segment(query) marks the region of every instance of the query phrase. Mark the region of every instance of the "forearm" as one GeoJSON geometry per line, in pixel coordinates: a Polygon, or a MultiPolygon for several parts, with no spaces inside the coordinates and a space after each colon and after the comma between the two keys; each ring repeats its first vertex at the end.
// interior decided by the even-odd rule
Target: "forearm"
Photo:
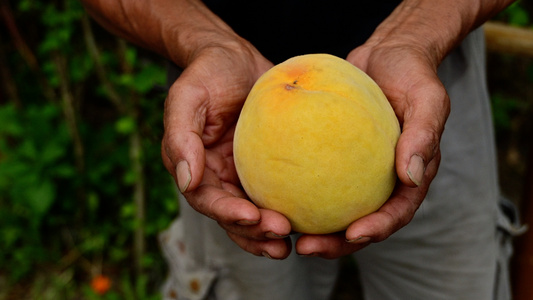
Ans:
{"type": "Polygon", "coordinates": [[[515,0],[404,0],[397,8],[377,29],[368,42],[369,45],[381,43],[398,43],[414,47],[426,55],[435,68],[449,52],[470,32],[514,1],[515,0]]]}
{"type": "Polygon", "coordinates": [[[92,17],[109,31],[126,39],[136,44],[156,52],[184,67],[189,63],[196,50],[219,43],[228,43],[232,40],[239,42],[240,38],[228,26],[208,9],[201,1],[193,0],[128,0],[118,0],[114,1],[100,0],[82,0],[86,9],[92,17]]]}

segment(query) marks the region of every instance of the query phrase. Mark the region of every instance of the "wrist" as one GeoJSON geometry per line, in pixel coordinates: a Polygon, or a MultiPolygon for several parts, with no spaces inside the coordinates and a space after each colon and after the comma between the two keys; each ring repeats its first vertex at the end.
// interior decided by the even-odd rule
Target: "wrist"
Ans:
{"type": "Polygon", "coordinates": [[[265,66],[270,64],[251,43],[241,37],[236,33],[222,20],[202,4],[194,5],[188,11],[180,12],[188,16],[179,16],[174,17],[177,21],[164,30],[165,34],[162,37],[165,47],[167,55],[172,61],[182,68],[186,68],[197,58],[203,53],[207,52],[212,53],[220,53],[228,56],[232,54],[236,57],[247,60],[247,64],[264,70],[265,66]]]}
{"type": "Polygon", "coordinates": [[[195,1],[175,1],[175,3],[181,2],[181,4],[176,4],[174,9],[170,10],[171,14],[167,13],[167,21],[160,21],[160,29],[164,55],[179,66],[185,68],[190,64],[197,53],[206,48],[228,43],[229,45],[232,40],[237,40],[238,36],[234,33],[232,29],[202,4],[195,1]]]}
{"type": "Polygon", "coordinates": [[[442,1],[426,0],[404,0],[395,10],[376,30],[372,36],[367,42],[366,46],[382,45],[400,47],[408,47],[419,52],[425,56],[432,65],[438,66],[444,57],[454,48],[473,30],[506,6],[513,2],[512,0],[490,0],[486,1],[472,0],[467,1],[461,0],[446,0],[442,1]]]}

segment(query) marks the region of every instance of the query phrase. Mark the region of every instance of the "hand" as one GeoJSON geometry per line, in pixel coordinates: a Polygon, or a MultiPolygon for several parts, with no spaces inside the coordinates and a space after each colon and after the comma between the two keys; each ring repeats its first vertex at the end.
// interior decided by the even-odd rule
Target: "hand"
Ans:
{"type": "Polygon", "coordinates": [[[164,120],[165,132],[162,144],[162,158],[167,169],[174,177],[178,186],[191,206],[199,212],[217,221],[227,232],[230,238],[245,250],[254,254],[280,259],[287,257],[291,250],[291,243],[287,237],[291,230],[289,221],[277,212],[258,208],[246,199],[245,193],[241,190],[233,160],[233,135],[235,124],[248,92],[259,76],[273,65],[265,59],[250,45],[238,39],[238,43],[213,43],[210,47],[196,51],[190,59],[191,62],[171,88],[165,104],[165,113],[164,120]]]}
{"type": "Polygon", "coordinates": [[[355,252],[373,242],[380,242],[410,222],[427,193],[430,184],[436,174],[440,160],[439,142],[450,108],[448,95],[437,76],[437,68],[431,57],[427,56],[426,51],[420,51],[409,44],[391,44],[385,42],[369,43],[353,50],[346,59],[360,68],[375,80],[387,96],[400,122],[402,130],[396,149],[396,168],[399,181],[389,200],[377,211],[352,223],[345,232],[323,236],[303,235],[296,244],[296,251],[303,255],[320,256],[326,258],[335,258],[355,252]]]}

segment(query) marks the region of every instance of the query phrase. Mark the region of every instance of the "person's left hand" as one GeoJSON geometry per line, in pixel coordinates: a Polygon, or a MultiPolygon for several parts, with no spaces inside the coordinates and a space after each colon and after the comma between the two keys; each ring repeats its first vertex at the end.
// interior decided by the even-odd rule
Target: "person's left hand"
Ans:
{"type": "Polygon", "coordinates": [[[395,232],[410,222],[426,195],[430,184],[436,174],[440,160],[439,142],[450,109],[448,96],[437,75],[437,67],[424,51],[420,51],[408,44],[366,44],[349,53],[347,60],[360,68],[373,78],[382,89],[389,100],[400,122],[402,130],[396,149],[396,169],[399,180],[390,198],[379,210],[354,222],[343,232],[327,235],[304,235],[296,242],[296,251],[301,255],[328,258],[337,258],[354,252],[372,243],[383,241],[395,232]]]}

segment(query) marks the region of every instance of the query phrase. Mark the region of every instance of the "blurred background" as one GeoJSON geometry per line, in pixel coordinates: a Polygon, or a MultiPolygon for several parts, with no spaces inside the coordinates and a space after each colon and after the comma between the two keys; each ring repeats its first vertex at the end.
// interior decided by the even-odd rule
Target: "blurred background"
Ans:
{"type": "MultiPolygon", "coordinates": [[[[167,271],[157,243],[157,234],[168,226],[179,211],[172,180],[161,163],[162,113],[166,90],[166,61],[111,35],[90,20],[77,0],[2,0],[0,4],[0,299],[160,299],[159,290],[167,271]]],[[[493,19],[493,27],[487,28],[488,52],[488,80],[491,93],[499,155],[501,185],[505,195],[519,206],[523,221],[533,222],[531,199],[533,155],[531,151],[533,94],[533,0],[520,0],[493,19]]],[[[517,248],[513,266],[516,299],[533,299],[533,248],[529,232],[516,239],[517,248]]],[[[336,299],[353,299],[356,288],[340,282],[336,299]]],[[[350,261],[345,261],[343,275],[353,268],[350,261]]]]}

